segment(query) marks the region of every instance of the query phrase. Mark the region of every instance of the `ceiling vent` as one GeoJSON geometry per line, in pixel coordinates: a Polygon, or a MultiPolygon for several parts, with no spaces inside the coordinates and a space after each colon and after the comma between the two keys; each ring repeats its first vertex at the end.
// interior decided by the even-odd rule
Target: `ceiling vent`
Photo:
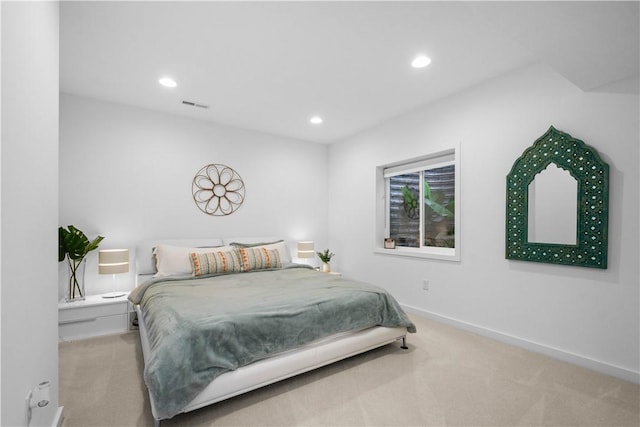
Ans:
{"type": "Polygon", "coordinates": [[[190,101],[184,100],[181,103],[188,106],[200,108],[204,109],[208,109],[211,108],[207,105],[202,104],[190,101]]]}

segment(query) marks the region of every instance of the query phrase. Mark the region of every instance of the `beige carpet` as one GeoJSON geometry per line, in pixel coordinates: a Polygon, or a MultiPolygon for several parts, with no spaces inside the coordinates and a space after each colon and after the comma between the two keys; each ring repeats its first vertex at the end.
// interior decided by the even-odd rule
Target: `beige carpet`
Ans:
{"type": "MultiPolygon", "coordinates": [[[[403,350],[394,344],[214,405],[161,422],[163,426],[578,426],[639,426],[639,386],[587,370],[426,319],[413,316],[419,332],[409,336],[409,350],[403,350]]],[[[64,408],[64,426],[153,426],[147,391],[141,378],[142,358],[137,331],[126,334],[60,344],[60,401],[64,408]]]]}

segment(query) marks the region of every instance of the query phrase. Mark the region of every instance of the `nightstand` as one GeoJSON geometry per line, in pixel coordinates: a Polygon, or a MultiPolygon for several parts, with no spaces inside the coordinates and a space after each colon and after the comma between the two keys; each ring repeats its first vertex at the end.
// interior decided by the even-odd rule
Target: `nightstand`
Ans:
{"type": "Polygon", "coordinates": [[[85,300],[72,302],[61,301],[58,306],[59,312],[59,341],[65,341],[88,338],[103,335],[126,332],[129,328],[129,302],[127,298],[128,294],[117,298],[104,298],[100,295],[88,295],[85,300]]]}
{"type": "Polygon", "coordinates": [[[318,268],[316,268],[316,271],[321,272],[319,273],[326,274],[341,277],[342,275],[342,273],[341,272],[337,272],[333,271],[325,272],[322,271],[318,268]]]}

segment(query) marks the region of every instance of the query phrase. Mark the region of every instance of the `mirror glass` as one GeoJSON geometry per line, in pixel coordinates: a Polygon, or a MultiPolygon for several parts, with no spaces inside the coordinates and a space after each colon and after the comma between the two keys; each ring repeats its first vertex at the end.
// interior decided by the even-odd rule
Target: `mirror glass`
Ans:
{"type": "Polygon", "coordinates": [[[554,163],[550,163],[547,168],[538,173],[529,185],[528,194],[529,201],[528,208],[528,241],[532,243],[544,243],[576,245],[577,198],[578,184],[568,171],[560,168],[554,163]]]}

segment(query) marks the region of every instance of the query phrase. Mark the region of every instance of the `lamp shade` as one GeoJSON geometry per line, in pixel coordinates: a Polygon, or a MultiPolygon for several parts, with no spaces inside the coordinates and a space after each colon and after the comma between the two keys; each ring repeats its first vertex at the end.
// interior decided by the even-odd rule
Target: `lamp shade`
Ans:
{"type": "Polygon", "coordinates": [[[312,241],[302,241],[297,243],[297,257],[300,258],[313,258],[315,255],[314,246],[314,242],[312,241]]]}
{"type": "Polygon", "coordinates": [[[109,250],[100,250],[99,253],[98,265],[99,269],[99,274],[112,274],[127,273],[129,270],[129,253],[128,249],[111,249],[109,250]]]}

